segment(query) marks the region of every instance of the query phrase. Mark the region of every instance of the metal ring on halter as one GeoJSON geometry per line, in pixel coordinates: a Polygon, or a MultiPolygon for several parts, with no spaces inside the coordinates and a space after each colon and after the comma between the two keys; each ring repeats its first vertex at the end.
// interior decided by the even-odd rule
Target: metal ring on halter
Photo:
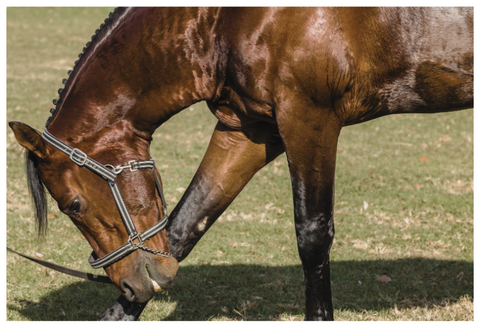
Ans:
{"type": "Polygon", "coordinates": [[[141,238],[141,234],[138,234],[134,235],[130,235],[128,241],[134,248],[141,248],[143,246],[144,242],[145,241],[141,238]],[[137,243],[135,243],[134,240],[137,239],[140,241],[137,243]]]}
{"type": "Polygon", "coordinates": [[[122,165],[115,166],[108,164],[104,165],[107,167],[112,168],[113,172],[117,175],[121,173],[123,170],[129,168],[130,172],[134,172],[142,168],[150,168],[150,166],[141,167],[142,163],[144,165],[153,162],[154,165],[153,159],[149,160],[151,161],[146,161],[138,162],[134,160],[129,161],[127,165],[122,166],[122,165]]]}
{"type": "Polygon", "coordinates": [[[107,164],[106,163],[105,167],[111,168],[114,174],[115,173],[117,175],[121,173],[122,172],[124,167],[120,166],[121,165],[114,167],[113,165],[107,164]]]}

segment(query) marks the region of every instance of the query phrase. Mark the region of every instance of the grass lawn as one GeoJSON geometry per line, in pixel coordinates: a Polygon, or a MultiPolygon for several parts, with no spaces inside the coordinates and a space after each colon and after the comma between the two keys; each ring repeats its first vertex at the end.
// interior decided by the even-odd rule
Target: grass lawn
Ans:
{"type": "MultiPolygon", "coordinates": [[[[391,116],[344,129],[340,138],[337,163],[335,220],[336,233],[331,255],[332,290],[336,320],[473,320],[473,110],[445,114],[391,116]]],[[[303,274],[296,247],[290,181],[286,158],[282,155],[257,174],[181,265],[174,285],[170,290],[156,294],[141,316],[141,320],[303,320],[304,311],[303,274]]],[[[113,8],[7,8],[7,121],[22,121],[42,131],[57,91],[81,50],[113,8]]],[[[97,320],[121,293],[114,287],[83,281],[50,270],[8,253],[6,257],[6,298],[7,320],[97,320]]],[[[38,239],[26,182],[23,151],[16,142],[11,129],[6,130],[7,171],[6,232],[7,245],[16,250],[31,255],[42,252],[44,259],[76,269],[94,272],[86,260],[92,249],[68,218],[60,213],[53,202],[49,202],[49,232],[45,238],[38,239]]],[[[204,154],[216,121],[204,104],[200,103],[175,116],[155,132],[152,153],[163,179],[167,201],[171,210],[179,200],[194,174],[204,154]]]]}

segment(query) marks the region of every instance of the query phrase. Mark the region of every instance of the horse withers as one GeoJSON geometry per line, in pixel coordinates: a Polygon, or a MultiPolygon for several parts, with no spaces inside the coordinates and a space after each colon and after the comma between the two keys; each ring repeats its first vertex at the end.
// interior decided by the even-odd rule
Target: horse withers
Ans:
{"type": "MultiPolygon", "coordinates": [[[[91,244],[97,257],[103,257],[128,243],[129,254],[104,268],[129,301],[144,302],[153,295],[150,277],[166,286],[176,274],[177,262],[184,259],[257,171],[285,151],[291,176],[298,248],[304,271],[307,320],[333,320],[329,255],[334,235],[334,180],[338,137],[343,127],[394,113],[431,113],[473,108],[473,8],[130,8],[116,10],[87,45],[60,94],[43,135],[21,123],[11,124],[19,143],[28,149],[28,175],[36,201],[38,219],[42,223],[44,214],[41,184],[45,185],[63,212],[69,215],[91,244]],[[203,99],[219,120],[204,158],[188,189],[170,216],[166,229],[153,235],[152,226],[158,226],[164,217],[159,183],[149,169],[125,169],[115,177],[109,175],[131,161],[147,163],[150,159],[149,146],[153,132],[173,115],[203,99]]],[[[121,317],[126,304],[114,306],[114,317],[121,317]]]]}

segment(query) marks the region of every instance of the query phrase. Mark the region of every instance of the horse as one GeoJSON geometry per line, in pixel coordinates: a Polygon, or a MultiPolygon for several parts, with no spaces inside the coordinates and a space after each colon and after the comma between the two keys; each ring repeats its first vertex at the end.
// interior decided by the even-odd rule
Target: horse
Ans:
{"type": "Polygon", "coordinates": [[[123,294],[106,315],[106,319],[121,319],[136,304],[136,319],[155,292],[153,281],[163,288],[169,287],[176,274],[178,265],[258,171],[281,154],[286,153],[292,185],[295,227],[299,254],[304,271],[306,320],[333,320],[329,255],[334,236],[334,181],[338,138],[342,127],[360,123],[387,115],[405,113],[435,113],[473,108],[473,8],[118,8],[108,17],[85,47],[59,94],[43,133],[21,122],[9,122],[19,144],[27,149],[26,162],[29,187],[34,199],[39,234],[47,227],[44,186],[58,204],[59,209],[71,219],[94,249],[90,261],[95,268],[102,268],[123,294]],[[167,219],[160,176],[150,155],[149,148],[153,132],[174,115],[198,101],[204,101],[218,120],[205,156],[184,195],[167,219]]]}

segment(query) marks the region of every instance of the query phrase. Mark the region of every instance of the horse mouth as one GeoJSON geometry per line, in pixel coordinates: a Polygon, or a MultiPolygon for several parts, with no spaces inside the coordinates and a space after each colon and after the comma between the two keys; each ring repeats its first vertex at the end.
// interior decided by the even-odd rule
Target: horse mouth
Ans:
{"type": "Polygon", "coordinates": [[[154,268],[147,265],[147,269],[148,277],[150,278],[151,284],[155,292],[157,292],[168,289],[173,283],[173,279],[175,275],[171,277],[167,275],[165,275],[160,271],[154,268]]]}
{"type": "Polygon", "coordinates": [[[151,283],[155,291],[156,292],[157,292],[168,289],[173,283],[173,280],[162,278],[160,277],[159,279],[156,275],[155,277],[153,276],[149,273],[149,278],[150,276],[151,283]]]}

